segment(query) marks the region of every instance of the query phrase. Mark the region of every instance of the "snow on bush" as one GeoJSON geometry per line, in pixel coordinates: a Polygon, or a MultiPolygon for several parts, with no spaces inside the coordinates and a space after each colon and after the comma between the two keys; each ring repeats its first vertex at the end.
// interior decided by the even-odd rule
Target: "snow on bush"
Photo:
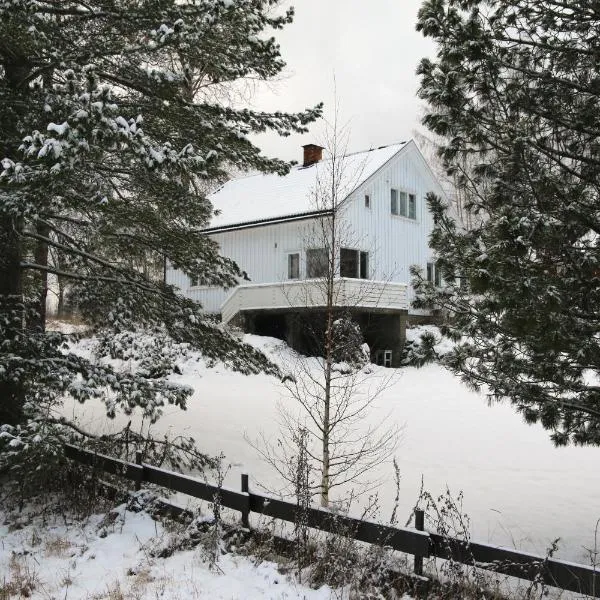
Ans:
{"type": "Polygon", "coordinates": [[[431,325],[420,325],[406,329],[406,340],[402,364],[409,366],[422,366],[427,363],[436,361],[452,350],[453,346],[452,342],[446,338],[442,337],[438,327],[431,325]]]}

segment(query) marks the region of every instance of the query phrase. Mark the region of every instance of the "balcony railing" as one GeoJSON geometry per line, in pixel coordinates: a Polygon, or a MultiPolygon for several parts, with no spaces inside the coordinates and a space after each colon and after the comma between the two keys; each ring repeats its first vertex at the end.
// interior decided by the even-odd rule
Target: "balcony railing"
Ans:
{"type": "MultiPolygon", "coordinates": [[[[233,289],[221,307],[222,319],[224,323],[229,323],[239,312],[263,310],[283,310],[293,308],[318,308],[327,306],[327,285],[323,279],[309,279],[303,280],[264,284],[241,285],[233,289]]],[[[338,307],[374,310],[408,310],[407,284],[348,278],[335,278],[332,288],[332,305],[338,307]]]]}

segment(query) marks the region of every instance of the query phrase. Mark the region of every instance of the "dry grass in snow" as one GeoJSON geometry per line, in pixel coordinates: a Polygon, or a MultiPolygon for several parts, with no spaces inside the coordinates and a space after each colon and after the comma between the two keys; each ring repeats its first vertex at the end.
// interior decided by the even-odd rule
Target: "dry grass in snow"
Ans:
{"type": "Polygon", "coordinates": [[[52,514],[29,506],[21,513],[13,513],[0,509],[0,600],[18,598],[108,600],[183,599],[231,600],[235,599],[324,600],[334,597],[331,590],[325,586],[317,590],[301,586],[291,577],[280,573],[274,563],[254,561],[250,558],[228,554],[222,555],[214,569],[210,569],[202,548],[174,552],[170,556],[156,557],[154,550],[168,545],[172,532],[145,512],[129,512],[124,505],[107,514],[95,514],[81,521],[66,514],[52,514]]]}

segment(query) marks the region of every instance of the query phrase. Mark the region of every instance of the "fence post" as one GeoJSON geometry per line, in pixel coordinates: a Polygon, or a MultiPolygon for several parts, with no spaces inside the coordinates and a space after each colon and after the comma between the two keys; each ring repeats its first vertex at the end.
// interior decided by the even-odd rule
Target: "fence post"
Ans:
{"type": "MultiPolygon", "coordinates": [[[[135,460],[136,464],[141,466],[142,464],[142,454],[141,450],[136,450],[135,456],[135,460]]],[[[141,488],[142,475],[140,478],[136,480],[135,485],[135,491],[139,491],[141,488]]]]}
{"type": "MultiPolygon", "coordinates": [[[[415,509],[415,529],[422,531],[424,530],[424,511],[420,509],[415,509]]],[[[421,576],[423,573],[423,557],[415,554],[414,563],[414,574],[421,576]]]]}
{"type": "MultiPolygon", "coordinates": [[[[245,509],[241,511],[242,513],[242,523],[243,527],[248,528],[250,527],[249,522],[250,507],[249,496],[247,496],[246,501],[246,505],[245,509]]],[[[241,491],[245,494],[249,494],[249,479],[248,474],[241,474],[241,491]]]]}

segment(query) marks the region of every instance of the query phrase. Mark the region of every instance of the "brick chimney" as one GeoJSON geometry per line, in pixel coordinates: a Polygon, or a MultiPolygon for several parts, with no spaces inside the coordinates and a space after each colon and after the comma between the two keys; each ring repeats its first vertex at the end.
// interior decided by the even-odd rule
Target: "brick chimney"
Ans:
{"type": "Polygon", "coordinates": [[[323,147],[319,146],[315,144],[308,144],[303,146],[304,153],[303,154],[303,167],[307,167],[320,161],[322,158],[323,147]]]}

